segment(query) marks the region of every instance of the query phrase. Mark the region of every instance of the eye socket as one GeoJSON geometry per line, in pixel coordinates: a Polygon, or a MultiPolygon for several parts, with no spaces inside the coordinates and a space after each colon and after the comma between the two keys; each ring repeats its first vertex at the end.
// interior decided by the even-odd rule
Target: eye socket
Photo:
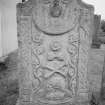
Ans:
{"type": "Polygon", "coordinates": [[[51,3],[51,0],[42,0],[44,4],[48,4],[51,3]]]}
{"type": "Polygon", "coordinates": [[[62,3],[65,4],[71,3],[73,0],[61,0],[62,3]]]}

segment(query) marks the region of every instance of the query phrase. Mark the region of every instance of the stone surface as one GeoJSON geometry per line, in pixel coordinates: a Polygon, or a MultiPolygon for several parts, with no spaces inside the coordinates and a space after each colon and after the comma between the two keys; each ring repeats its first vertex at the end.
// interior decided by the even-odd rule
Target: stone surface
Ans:
{"type": "Polygon", "coordinates": [[[93,30],[93,14],[94,10],[92,6],[82,3],[81,0],[30,0],[24,4],[19,4],[17,7],[18,15],[17,20],[18,18],[18,31],[19,53],[19,80],[20,88],[19,101],[19,105],[75,105],[85,105],[89,103],[89,88],[87,76],[88,68],[88,62],[89,52],[93,30]]]}
{"type": "MultiPolygon", "coordinates": [[[[102,74],[102,80],[101,84],[102,82],[101,87],[102,85],[101,90],[101,95],[103,100],[105,101],[105,54],[104,57],[104,64],[102,74]]],[[[105,46],[104,47],[105,49],[105,46]]]]}
{"type": "Polygon", "coordinates": [[[104,77],[104,75],[103,70],[104,72],[103,68],[104,64],[105,48],[105,45],[101,45],[100,49],[91,49],[90,53],[89,62],[89,66],[88,77],[90,86],[90,90],[92,93],[91,101],[91,105],[104,105],[104,99],[103,101],[104,97],[103,99],[104,93],[104,88],[102,88],[102,86],[104,83],[102,80],[102,79],[104,77]],[[102,74],[103,76],[103,77],[102,77],[102,74]]]}
{"type": "Polygon", "coordinates": [[[98,34],[100,27],[101,20],[101,16],[99,15],[94,15],[94,31],[92,41],[92,48],[95,48],[93,47],[98,48],[99,48],[101,44],[98,38],[98,34]]]}
{"type": "Polygon", "coordinates": [[[101,91],[102,76],[104,62],[104,58],[105,54],[103,53],[105,53],[105,49],[91,49],[89,59],[89,68],[88,75],[90,87],[90,90],[94,93],[100,93],[101,91]]]}

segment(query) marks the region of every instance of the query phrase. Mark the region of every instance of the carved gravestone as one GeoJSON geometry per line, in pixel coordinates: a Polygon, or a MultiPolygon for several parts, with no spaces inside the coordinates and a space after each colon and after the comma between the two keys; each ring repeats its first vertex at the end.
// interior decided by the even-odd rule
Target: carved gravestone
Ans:
{"type": "Polygon", "coordinates": [[[18,28],[19,50],[19,82],[20,88],[19,101],[19,105],[76,105],[87,105],[89,101],[89,88],[87,76],[89,50],[91,42],[92,33],[93,25],[93,12],[94,10],[92,6],[82,3],[81,0],[30,0],[23,4],[18,4],[17,9],[18,28]]]}

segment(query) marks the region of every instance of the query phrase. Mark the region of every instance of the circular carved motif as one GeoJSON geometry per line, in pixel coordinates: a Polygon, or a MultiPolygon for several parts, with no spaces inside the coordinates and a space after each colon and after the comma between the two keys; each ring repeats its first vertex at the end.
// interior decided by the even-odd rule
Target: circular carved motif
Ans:
{"type": "Polygon", "coordinates": [[[68,70],[70,77],[71,75],[71,77],[75,75],[75,69],[71,68],[70,68],[69,72],[68,70]]]}
{"type": "Polygon", "coordinates": [[[36,53],[39,55],[43,54],[45,50],[44,47],[41,46],[36,49],[36,53]]]}
{"type": "Polygon", "coordinates": [[[50,47],[52,51],[60,51],[61,47],[62,48],[61,44],[57,41],[55,41],[51,43],[50,47]]]}
{"type": "Polygon", "coordinates": [[[60,16],[62,12],[62,8],[57,6],[58,7],[51,7],[50,10],[50,14],[51,16],[56,18],[60,16]]]}
{"type": "MultiPolygon", "coordinates": [[[[48,5],[47,5],[43,3],[41,3],[42,1],[37,3],[37,5],[33,8],[32,19],[35,27],[40,31],[48,35],[61,35],[65,33],[67,33],[73,29],[76,25],[78,22],[79,17],[80,15],[80,11],[79,13],[78,8],[75,12],[74,9],[75,8],[77,8],[74,3],[72,2],[67,4],[67,5],[66,7],[66,2],[70,2],[66,0],[65,0],[62,2],[57,0],[57,2],[57,3],[50,1],[51,2],[47,1],[48,5]],[[74,4],[74,7],[73,6],[74,4]]],[[[52,0],[55,1],[56,1],[56,0],[52,0]]]]}
{"type": "Polygon", "coordinates": [[[32,40],[39,45],[41,45],[43,43],[43,39],[41,35],[39,34],[35,34],[37,35],[33,35],[32,40]]]}
{"type": "Polygon", "coordinates": [[[67,50],[71,56],[74,56],[77,52],[77,47],[74,45],[69,45],[69,48],[68,46],[67,50]]]}

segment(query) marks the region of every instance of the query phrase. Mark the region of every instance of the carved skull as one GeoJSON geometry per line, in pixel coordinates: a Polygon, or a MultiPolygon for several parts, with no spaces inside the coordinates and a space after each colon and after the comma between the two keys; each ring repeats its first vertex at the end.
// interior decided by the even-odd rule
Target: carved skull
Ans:
{"type": "Polygon", "coordinates": [[[43,3],[49,5],[50,5],[50,16],[54,17],[55,18],[59,17],[60,15],[61,17],[62,11],[62,4],[66,5],[70,3],[71,2],[73,1],[71,0],[43,0],[43,3]]]}
{"type": "Polygon", "coordinates": [[[74,3],[78,0],[36,0],[37,2],[36,1],[36,6],[33,7],[33,14],[32,16],[34,25],[38,30],[43,32],[44,33],[48,35],[61,35],[66,33],[70,31],[71,31],[72,28],[77,24],[79,17],[78,7],[74,5],[76,4],[74,3]]]}

